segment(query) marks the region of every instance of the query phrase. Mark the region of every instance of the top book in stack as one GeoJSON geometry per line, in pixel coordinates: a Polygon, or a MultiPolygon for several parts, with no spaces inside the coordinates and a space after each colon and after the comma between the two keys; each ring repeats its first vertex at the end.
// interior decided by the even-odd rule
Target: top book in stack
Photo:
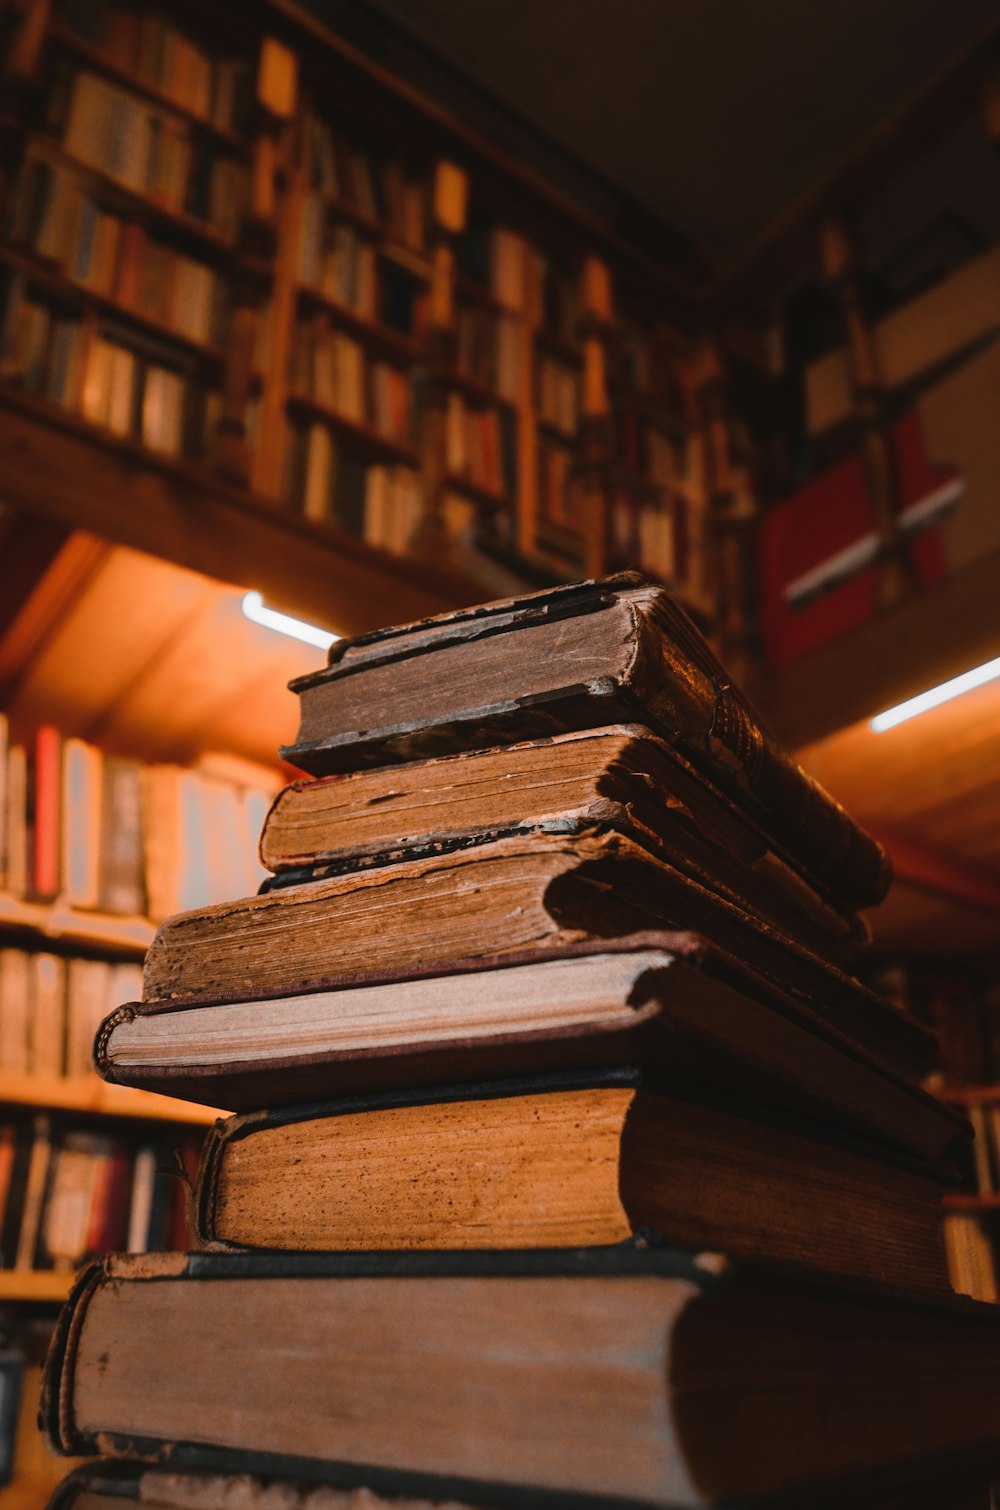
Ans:
{"type": "Polygon", "coordinates": [[[796,866],[844,905],[863,908],[883,899],[892,874],[883,849],[773,741],[690,620],[666,589],[625,574],[476,607],[333,644],[327,668],[292,682],[302,713],[298,739],[282,752],[288,760],[315,775],[358,770],[618,723],[643,725],[659,736],[767,831],[796,866]]]}

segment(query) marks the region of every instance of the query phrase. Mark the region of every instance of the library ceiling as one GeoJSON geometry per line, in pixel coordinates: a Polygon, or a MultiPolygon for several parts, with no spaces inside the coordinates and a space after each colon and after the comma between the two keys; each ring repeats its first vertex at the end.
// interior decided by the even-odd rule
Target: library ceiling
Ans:
{"type": "MultiPolygon", "coordinates": [[[[891,115],[920,92],[997,20],[996,0],[843,0],[835,6],[776,0],[750,6],[715,0],[684,4],[656,0],[536,0],[513,4],[508,0],[365,0],[371,6],[616,186],[658,221],[675,228],[716,266],[740,256],[818,180],[838,167],[891,115]]],[[[314,11],[332,18],[336,0],[313,0],[314,11]]]]}

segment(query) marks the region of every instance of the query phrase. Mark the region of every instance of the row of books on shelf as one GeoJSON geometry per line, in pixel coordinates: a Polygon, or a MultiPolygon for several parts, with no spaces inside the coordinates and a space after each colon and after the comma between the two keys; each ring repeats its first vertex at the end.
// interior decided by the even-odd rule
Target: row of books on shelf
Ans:
{"type": "Polygon", "coordinates": [[[138,76],[186,110],[223,129],[236,129],[242,120],[250,94],[252,70],[249,58],[215,56],[162,14],[140,5],[115,3],[110,0],[71,0],[57,8],[57,19],[83,41],[104,53],[117,67],[138,76]]]}
{"type": "Polygon", "coordinates": [[[636,567],[654,578],[679,588],[690,588],[694,599],[704,590],[703,576],[706,562],[704,531],[707,523],[705,514],[677,495],[669,498],[637,497],[629,488],[619,487],[612,494],[609,521],[609,552],[611,560],[623,567],[636,567]]]}
{"type": "Polygon", "coordinates": [[[13,198],[4,236],[11,244],[24,246],[53,265],[63,276],[157,323],[168,326],[187,339],[204,343],[223,342],[227,307],[226,286],[214,269],[153,235],[143,225],[116,214],[99,192],[87,191],[71,171],[42,161],[28,160],[13,198]]]}
{"type": "Polygon", "coordinates": [[[579,374],[576,368],[549,356],[543,355],[535,362],[537,409],[539,419],[568,437],[572,437],[577,429],[579,417],[579,374]]]}
{"type": "Polygon", "coordinates": [[[339,204],[351,206],[362,215],[379,223],[392,236],[415,251],[422,251],[426,243],[428,184],[421,178],[409,175],[400,161],[334,127],[316,114],[309,114],[306,131],[306,170],[308,186],[321,201],[334,208],[339,204]]]}
{"type": "Polygon", "coordinates": [[[502,498],[512,499],[517,496],[517,414],[506,407],[471,406],[460,393],[450,393],[447,400],[445,415],[445,445],[447,470],[451,476],[502,498]]]}
{"type": "Polygon", "coordinates": [[[409,271],[390,260],[379,261],[373,248],[349,226],[338,226],[322,248],[314,251],[303,241],[299,272],[301,280],[300,295],[306,298],[320,296],[321,300],[415,342],[423,338],[427,330],[429,300],[426,285],[409,271]]]}
{"type": "Polygon", "coordinates": [[[994,1240],[979,1213],[965,1211],[951,1211],[944,1214],[942,1220],[942,1232],[951,1283],[959,1293],[973,1296],[985,1301],[998,1302],[1000,1297],[994,1240]]]}
{"type": "Polygon", "coordinates": [[[642,419],[632,408],[616,409],[613,416],[615,452],[622,466],[628,471],[660,487],[669,488],[675,484],[682,472],[684,459],[678,442],[653,424],[642,419]]]}
{"type": "Polygon", "coordinates": [[[461,272],[477,290],[485,292],[505,310],[515,313],[523,313],[526,307],[534,249],[525,237],[509,229],[472,215],[457,245],[458,266],[461,272]]]}
{"type": "Polygon", "coordinates": [[[79,315],[62,313],[57,305],[29,295],[29,279],[8,274],[3,325],[0,331],[0,377],[31,395],[42,397],[123,438],[137,439],[152,449],[173,456],[203,456],[221,416],[221,391],[206,387],[178,355],[116,320],[86,320],[79,315]]]}
{"type": "Polygon", "coordinates": [[[411,385],[407,373],[385,361],[371,359],[363,344],[331,326],[323,316],[299,322],[292,352],[290,382],[295,395],[310,398],[350,422],[373,428],[386,439],[403,446],[411,445],[414,428],[411,385]]]}
{"type": "Polygon", "coordinates": [[[974,1129],[973,1153],[978,1191],[982,1195],[1000,1195],[1000,1090],[995,1101],[978,1101],[968,1105],[964,1108],[974,1129]]]}
{"type": "Polygon", "coordinates": [[[522,326],[516,316],[495,311],[480,304],[460,302],[456,310],[455,333],[455,360],[458,371],[496,390],[500,397],[515,403],[519,397],[520,387],[522,326]]]}
{"type": "Polygon", "coordinates": [[[627,319],[618,322],[611,346],[611,376],[614,383],[648,400],[673,417],[681,418],[685,407],[682,354],[671,343],[645,327],[627,319]]]}
{"type": "Polygon", "coordinates": [[[65,69],[58,78],[49,99],[48,127],[73,156],[137,192],[150,196],[166,209],[192,216],[232,239],[238,235],[248,203],[249,176],[246,164],[216,140],[166,111],[89,71],[65,69]]]}
{"type": "Polygon", "coordinates": [[[579,336],[581,310],[579,277],[574,271],[546,258],[541,258],[541,315],[543,327],[565,342],[575,342],[579,336]]]}
{"type": "Polygon", "coordinates": [[[72,1271],[88,1257],[116,1249],[142,1253],[188,1247],[183,1170],[196,1168],[200,1141],[195,1134],[178,1139],[176,1131],[138,1141],[106,1133],[59,1126],[46,1114],[9,1122],[0,1127],[0,1265],[3,1269],[72,1271]]]}
{"type": "Polygon", "coordinates": [[[78,738],[63,738],[53,726],[43,726],[27,744],[9,739],[0,714],[0,890],[15,897],[59,901],[69,907],[159,919],[199,900],[219,900],[255,889],[263,874],[256,861],[256,836],[272,793],[204,773],[169,765],[148,765],[104,752],[78,738]]]}
{"type": "Polygon", "coordinates": [[[328,426],[318,421],[308,425],[289,426],[283,492],[285,505],[311,519],[332,523],[376,546],[400,555],[409,549],[423,513],[423,494],[418,473],[408,466],[367,464],[349,455],[337,442],[328,426]]]}
{"type": "Polygon", "coordinates": [[[140,1000],[142,993],[142,972],[139,964],[74,957],[68,958],[45,951],[31,952],[17,948],[0,948],[0,1069],[4,1074],[78,1078],[91,1075],[93,1039],[102,1021],[123,1002],[140,1000]]]}

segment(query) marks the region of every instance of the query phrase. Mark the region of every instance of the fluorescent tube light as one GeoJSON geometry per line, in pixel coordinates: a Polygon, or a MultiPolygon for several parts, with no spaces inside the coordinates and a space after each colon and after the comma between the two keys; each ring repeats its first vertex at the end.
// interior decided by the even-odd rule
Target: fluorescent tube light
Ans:
{"type": "Polygon", "coordinates": [[[248,591],[243,597],[241,606],[244,616],[253,622],[324,650],[328,649],[340,636],[294,617],[266,607],[261,594],[256,591],[248,591]]]}
{"type": "Polygon", "coordinates": [[[1000,656],[991,660],[877,715],[870,720],[870,727],[875,732],[882,732],[988,682],[1000,676],[1000,656]]]}

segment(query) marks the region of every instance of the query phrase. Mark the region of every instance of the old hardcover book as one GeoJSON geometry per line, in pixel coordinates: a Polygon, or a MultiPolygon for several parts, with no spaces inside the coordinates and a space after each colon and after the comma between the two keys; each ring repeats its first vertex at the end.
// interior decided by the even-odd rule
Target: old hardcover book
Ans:
{"type": "Polygon", "coordinates": [[[283,752],[289,760],[316,775],[408,760],[618,722],[647,724],[755,816],[773,838],[850,906],[864,906],[882,899],[891,875],[885,851],[763,731],[756,715],[669,592],[628,574],[494,603],[334,644],[328,667],[291,683],[299,696],[301,721],[297,741],[283,752]]]}
{"type": "Polygon", "coordinates": [[[404,854],[441,852],[469,847],[503,835],[543,830],[567,834],[608,827],[630,835],[706,885],[754,906],[787,931],[796,932],[821,950],[842,955],[850,944],[864,941],[867,931],[857,915],[815,886],[779,854],[760,826],[661,740],[637,726],[612,726],[499,748],[296,782],[281,790],[266,819],[260,841],[261,863],[280,875],[323,875],[368,863],[385,863],[404,854]]]}
{"type": "Polygon", "coordinates": [[[196,1194],[198,1233],[204,1244],[294,1251],[576,1247],[620,1243],[640,1234],[677,1246],[722,1249],[734,1257],[789,1261],[826,1272],[951,1292],[938,1218],[945,1184],[939,1171],[752,1102],[623,1070],[594,1079],[563,1076],[376,1098],[352,1098],[274,1113],[253,1113],[218,1123],[205,1148],[196,1194]]]}
{"type": "MultiPolygon", "coordinates": [[[[473,1501],[458,1499],[444,1485],[429,1498],[426,1492],[407,1490],[404,1475],[378,1475],[381,1484],[389,1477],[394,1481],[379,1494],[368,1487],[365,1472],[328,1470],[333,1482],[315,1483],[302,1478],[248,1473],[235,1453],[226,1469],[216,1454],[214,1469],[180,1471],[111,1459],[92,1461],[74,1470],[57,1488],[46,1510],[129,1510],[129,1502],[153,1510],[483,1510],[494,1505],[521,1510],[566,1508],[565,1498],[554,1495],[527,1495],[501,1485],[484,1488],[473,1501]]],[[[808,1510],[935,1510],[987,1510],[996,1463],[988,1449],[984,1452],[936,1454],[862,1475],[838,1476],[808,1487],[808,1510]]],[[[772,1510],[804,1510],[800,1492],[768,1500],[772,1510]]],[[[583,1503],[608,1510],[609,1500],[586,1497],[583,1503]]],[[[748,1501],[741,1510],[755,1510],[748,1501]]]]}
{"type": "Polygon", "coordinates": [[[625,837],[610,832],[577,837],[543,833],[513,836],[463,851],[421,857],[179,914],[162,924],[148,952],[144,969],[144,1000],[153,1001],[198,995],[240,1001],[258,995],[288,996],[338,977],[420,972],[492,955],[527,953],[590,939],[618,937],[647,928],[694,929],[821,1013],[907,1075],[929,1069],[932,1037],[827,961],[625,837]]]}
{"type": "Polygon", "coordinates": [[[774,1496],[828,1476],[917,1464],[933,1452],[1000,1452],[1000,1318],[995,1308],[959,1299],[922,1299],[891,1288],[806,1280],[779,1266],[757,1271],[712,1255],[608,1248],[551,1252],[111,1256],[83,1272],[57,1327],[47,1364],[41,1416],[57,1450],[153,1458],[158,1468],[210,1468],[220,1453],[239,1452],[244,1469],[320,1478],[345,1467],[377,1489],[395,1484],[475,1498],[497,1487],[611,1497],[636,1504],[692,1507],[774,1496]]]}
{"type": "Polygon", "coordinates": [[[693,934],[657,933],[575,945],[525,958],[482,959],[363,984],[344,978],[280,999],[263,993],[238,1001],[199,998],[127,1004],[109,1016],[96,1040],[95,1059],[102,1076],[111,1081],[225,1107],[253,1110],[340,1095],[459,1083],[530,1073],[643,1065],[650,1071],[690,1075],[899,1148],[950,1170],[961,1165],[969,1128],[964,1117],[889,1070],[861,1043],[844,1036],[828,1019],[693,934]]]}

